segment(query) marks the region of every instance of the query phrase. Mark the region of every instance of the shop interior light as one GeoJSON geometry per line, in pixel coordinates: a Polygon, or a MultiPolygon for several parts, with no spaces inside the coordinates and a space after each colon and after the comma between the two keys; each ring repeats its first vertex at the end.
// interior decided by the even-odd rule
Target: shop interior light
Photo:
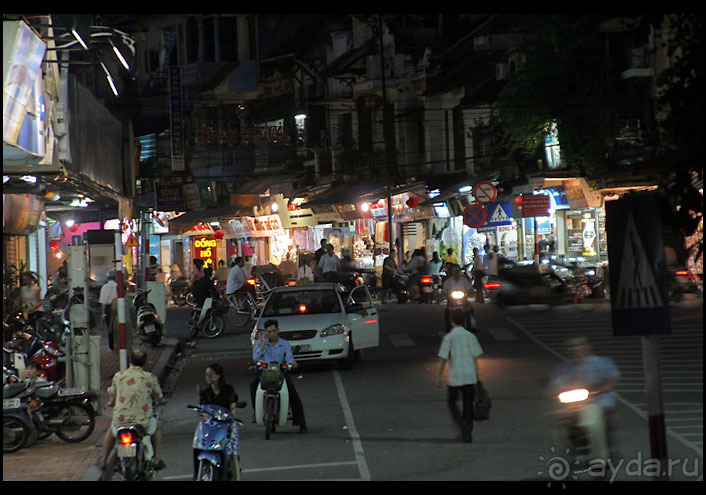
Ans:
{"type": "Polygon", "coordinates": [[[473,186],[467,185],[460,188],[458,189],[459,193],[466,193],[471,191],[473,186]]]}
{"type": "Polygon", "coordinates": [[[370,207],[370,205],[366,202],[361,204],[361,209],[364,213],[365,212],[369,211],[370,207]]]}
{"type": "Polygon", "coordinates": [[[278,208],[279,208],[277,203],[276,202],[272,202],[270,206],[272,212],[278,212],[278,208]]]}
{"type": "Polygon", "coordinates": [[[3,184],[4,184],[10,181],[10,177],[6,175],[4,175],[3,178],[3,184]]]}
{"type": "Polygon", "coordinates": [[[109,42],[112,47],[113,50],[119,60],[125,69],[129,71],[130,67],[128,63],[122,54],[113,42],[112,39],[109,39],[109,42]]]}
{"type": "Polygon", "coordinates": [[[71,227],[75,224],[75,220],[73,219],[66,219],[64,222],[64,224],[65,226],[70,228],[71,227]]]}
{"type": "Polygon", "coordinates": [[[36,183],[37,179],[35,176],[29,175],[24,175],[26,176],[22,176],[21,179],[22,180],[26,182],[32,183],[36,183]]]}
{"type": "Polygon", "coordinates": [[[85,50],[88,50],[88,47],[86,43],[81,36],[74,27],[73,29],[72,27],[71,32],[72,34],[85,50]]]}
{"type": "Polygon", "coordinates": [[[104,71],[106,75],[106,78],[110,86],[112,91],[116,97],[119,96],[118,92],[113,79],[110,73],[104,63],[101,62],[100,64],[104,71]]]}

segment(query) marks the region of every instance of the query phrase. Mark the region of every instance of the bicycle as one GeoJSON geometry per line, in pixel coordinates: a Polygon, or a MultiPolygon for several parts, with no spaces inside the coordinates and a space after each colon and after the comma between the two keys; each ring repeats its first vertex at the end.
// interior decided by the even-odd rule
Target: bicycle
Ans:
{"type": "Polygon", "coordinates": [[[231,324],[237,327],[241,327],[246,325],[252,321],[257,313],[258,309],[257,303],[250,292],[245,291],[243,292],[237,292],[226,296],[228,303],[228,308],[226,316],[231,324]]]}

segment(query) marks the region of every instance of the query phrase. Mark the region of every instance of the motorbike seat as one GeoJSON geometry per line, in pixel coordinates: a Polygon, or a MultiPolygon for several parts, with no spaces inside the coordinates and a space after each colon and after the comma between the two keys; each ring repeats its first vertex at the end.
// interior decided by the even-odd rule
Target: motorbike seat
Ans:
{"type": "Polygon", "coordinates": [[[4,385],[3,390],[3,398],[12,398],[16,397],[20,395],[31,387],[32,383],[28,381],[20,381],[22,382],[13,383],[4,385]]]}

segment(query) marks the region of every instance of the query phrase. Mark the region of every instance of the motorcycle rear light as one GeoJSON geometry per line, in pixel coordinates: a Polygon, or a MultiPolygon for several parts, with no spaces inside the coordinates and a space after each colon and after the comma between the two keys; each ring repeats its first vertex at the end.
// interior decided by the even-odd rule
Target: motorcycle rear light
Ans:
{"type": "Polygon", "coordinates": [[[677,270],[675,274],[678,276],[687,276],[688,274],[688,270],[677,270]]]}
{"type": "Polygon", "coordinates": [[[561,403],[570,403],[579,402],[583,401],[587,399],[589,395],[589,391],[586,389],[574,389],[576,390],[571,390],[560,393],[558,397],[561,403]]]}
{"type": "Polygon", "coordinates": [[[500,287],[500,283],[494,282],[488,282],[490,283],[485,283],[484,286],[487,289],[495,288],[499,288],[500,287]]]}
{"type": "Polygon", "coordinates": [[[248,280],[247,278],[247,283],[254,286],[255,284],[256,286],[256,279],[254,278],[249,278],[248,280]]]}
{"type": "Polygon", "coordinates": [[[289,286],[293,286],[297,285],[297,281],[295,280],[291,280],[287,282],[288,287],[289,286]]]}
{"type": "Polygon", "coordinates": [[[133,443],[133,438],[132,433],[127,432],[129,433],[121,433],[120,438],[120,443],[124,445],[128,445],[133,443]]]}
{"type": "Polygon", "coordinates": [[[432,280],[431,276],[422,276],[421,278],[421,282],[424,283],[431,283],[432,281],[432,280]]]}

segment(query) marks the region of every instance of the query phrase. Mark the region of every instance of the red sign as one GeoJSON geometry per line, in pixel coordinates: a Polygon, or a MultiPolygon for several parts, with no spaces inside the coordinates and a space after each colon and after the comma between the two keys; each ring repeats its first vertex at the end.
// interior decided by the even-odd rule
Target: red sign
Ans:
{"type": "Polygon", "coordinates": [[[489,181],[481,181],[474,186],[472,193],[476,200],[481,203],[486,203],[491,202],[495,200],[497,196],[497,188],[489,181]]]}
{"type": "Polygon", "coordinates": [[[465,225],[472,228],[477,228],[481,226],[485,223],[487,217],[487,213],[483,205],[473,204],[466,207],[463,211],[463,220],[465,225]]]}
{"type": "Polygon", "coordinates": [[[217,242],[215,238],[211,237],[194,237],[194,254],[193,258],[197,259],[201,259],[205,262],[204,266],[214,268],[217,252],[217,242]]]}
{"type": "Polygon", "coordinates": [[[550,199],[548,195],[542,195],[522,194],[522,218],[531,217],[545,217],[549,216],[548,210],[550,207],[550,199]]]}

